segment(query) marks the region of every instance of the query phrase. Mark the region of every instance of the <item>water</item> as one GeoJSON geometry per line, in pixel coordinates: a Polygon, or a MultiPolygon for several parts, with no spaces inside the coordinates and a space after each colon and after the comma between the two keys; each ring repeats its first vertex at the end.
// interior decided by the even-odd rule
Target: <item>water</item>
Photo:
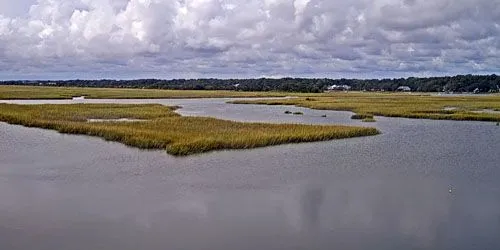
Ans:
{"type": "MultiPolygon", "coordinates": [[[[221,151],[187,157],[172,157],[161,151],[145,151],[91,137],[59,134],[53,131],[0,124],[0,249],[273,249],[500,249],[500,213],[500,129],[492,123],[419,120],[377,117],[377,122],[368,124],[349,119],[350,112],[316,111],[292,107],[225,104],[226,99],[199,100],[118,100],[129,103],[157,102],[184,106],[178,111],[185,115],[207,116],[246,121],[313,123],[323,124],[336,123],[379,127],[383,135],[316,143],[286,145],[248,150],[221,151]],[[284,110],[304,111],[304,116],[285,115],[284,110]]],[[[117,100],[99,100],[99,102],[117,102],[117,100]]]]}

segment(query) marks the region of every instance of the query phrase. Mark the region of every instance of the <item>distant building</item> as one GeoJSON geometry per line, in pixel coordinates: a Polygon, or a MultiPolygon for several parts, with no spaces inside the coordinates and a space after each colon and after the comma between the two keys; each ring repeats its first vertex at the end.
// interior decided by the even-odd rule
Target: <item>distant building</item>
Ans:
{"type": "Polygon", "coordinates": [[[410,92],[411,90],[412,89],[408,86],[401,86],[397,88],[396,91],[405,92],[410,92]]]}
{"type": "Polygon", "coordinates": [[[55,82],[49,82],[45,83],[43,82],[39,82],[38,85],[43,86],[45,85],[54,86],[58,84],[55,82]]]}
{"type": "Polygon", "coordinates": [[[327,91],[349,91],[351,88],[351,86],[345,85],[332,85],[328,87],[327,86],[327,91]]]}

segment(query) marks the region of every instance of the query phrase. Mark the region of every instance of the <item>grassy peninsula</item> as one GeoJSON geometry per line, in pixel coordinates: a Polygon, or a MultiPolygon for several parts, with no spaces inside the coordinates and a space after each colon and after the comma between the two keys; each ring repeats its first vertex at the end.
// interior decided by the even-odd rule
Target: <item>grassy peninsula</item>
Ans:
{"type": "Polygon", "coordinates": [[[357,92],[343,93],[344,92],[318,95],[313,98],[305,97],[285,99],[263,100],[242,100],[230,102],[237,104],[291,105],[315,109],[325,110],[351,111],[356,113],[352,119],[359,119],[372,118],[375,116],[397,117],[427,119],[454,120],[489,121],[500,121],[500,94],[485,95],[443,96],[414,94],[398,93],[371,93],[357,92]]]}
{"type": "MultiPolygon", "coordinates": [[[[22,86],[0,85],[0,100],[25,99],[70,99],[75,96],[84,96],[91,99],[156,99],[163,98],[167,99],[182,98],[212,98],[235,97],[283,97],[291,95],[291,93],[281,92],[250,92],[223,90],[174,90],[152,89],[115,88],[95,88],[73,87],[59,87],[37,86],[22,86]]],[[[292,94],[295,95],[309,95],[307,94],[292,94]]]]}
{"type": "Polygon", "coordinates": [[[79,134],[101,137],[106,140],[120,142],[130,146],[146,149],[166,149],[167,153],[180,156],[216,150],[231,149],[246,149],[281,144],[320,141],[353,137],[375,135],[379,133],[375,128],[340,126],[330,126],[286,124],[245,123],[199,117],[184,117],[173,111],[178,107],[169,107],[157,104],[137,105],[109,104],[78,104],[56,105],[30,105],[0,104],[0,120],[7,123],[55,130],[62,133],[79,134]],[[123,119],[124,117],[132,120],[128,122],[105,121],[99,122],[88,122],[92,119],[123,119]]]}

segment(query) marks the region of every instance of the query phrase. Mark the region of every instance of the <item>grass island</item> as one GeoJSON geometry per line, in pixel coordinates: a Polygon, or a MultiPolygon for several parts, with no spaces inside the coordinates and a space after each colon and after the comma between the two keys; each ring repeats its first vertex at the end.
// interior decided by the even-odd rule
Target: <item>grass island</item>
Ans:
{"type": "Polygon", "coordinates": [[[25,126],[56,130],[61,133],[90,135],[100,137],[106,140],[120,142],[127,145],[145,149],[165,149],[171,155],[182,156],[216,150],[233,149],[245,149],[290,143],[321,141],[354,137],[375,135],[380,132],[374,128],[328,125],[273,124],[261,123],[248,123],[229,121],[212,118],[198,117],[184,117],[173,111],[179,107],[169,107],[157,104],[134,105],[128,104],[73,104],[55,105],[51,104],[33,105],[0,104],[0,121],[25,126]],[[117,122],[113,119],[122,119],[117,122]]]}
{"type": "Polygon", "coordinates": [[[325,93],[319,94],[313,98],[307,97],[301,97],[285,99],[276,99],[244,100],[232,101],[233,104],[251,104],[274,105],[291,105],[313,109],[324,110],[351,111],[355,113],[351,119],[371,119],[375,116],[397,117],[423,119],[454,120],[487,121],[500,121],[500,94],[480,95],[442,95],[442,96],[420,93],[385,93],[363,92],[336,92],[334,93],[325,93]]]}
{"type": "MultiPolygon", "coordinates": [[[[333,125],[278,124],[237,122],[203,117],[184,117],[175,112],[178,107],[169,107],[157,104],[96,104],[32,105],[0,104],[0,122],[55,130],[64,133],[90,135],[144,149],[164,149],[171,155],[181,156],[217,150],[236,149],[245,149],[290,143],[321,141],[380,134],[376,128],[333,125]]],[[[431,119],[489,121],[500,122],[500,94],[484,95],[442,96],[420,93],[389,93],[355,92],[312,93],[262,92],[174,90],[130,89],[24,86],[0,86],[0,99],[68,99],[74,96],[85,96],[89,98],[113,98],[117,99],[138,98],[200,98],[233,97],[277,97],[294,96],[294,98],[274,99],[239,100],[230,102],[236,104],[291,105],[322,110],[353,111],[352,119],[359,119],[365,122],[375,122],[374,116],[380,116],[431,119]]],[[[301,112],[286,111],[287,114],[301,115],[301,112]]]]}

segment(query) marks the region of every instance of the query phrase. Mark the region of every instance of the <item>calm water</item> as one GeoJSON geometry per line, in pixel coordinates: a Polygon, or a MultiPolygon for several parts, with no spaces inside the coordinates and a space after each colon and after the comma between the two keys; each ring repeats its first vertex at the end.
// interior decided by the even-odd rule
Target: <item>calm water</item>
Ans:
{"type": "MultiPolygon", "coordinates": [[[[148,102],[182,105],[181,114],[249,121],[318,123],[337,123],[376,126],[384,133],[378,136],[316,143],[297,144],[238,151],[223,151],[181,158],[170,156],[161,151],[144,151],[92,137],[59,134],[55,132],[0,123],[0,249],[132,249],[364,249],[500,249],[500,128],[491,123],[395,119],[378,117],[374,125],[350,120],[349,112],[330,112],[280,106],[224,105],[225,98],[208,100],[127,100],[118,102],[141,103],[148,102]],[[304,111],[304,116],[284,115],[285,110],[304,111]]],[[[99,100],[99,102],[117,102],[113,100],[99,100]]],[[[50,101],[61,104],[67,101],[50,101]]]]}

